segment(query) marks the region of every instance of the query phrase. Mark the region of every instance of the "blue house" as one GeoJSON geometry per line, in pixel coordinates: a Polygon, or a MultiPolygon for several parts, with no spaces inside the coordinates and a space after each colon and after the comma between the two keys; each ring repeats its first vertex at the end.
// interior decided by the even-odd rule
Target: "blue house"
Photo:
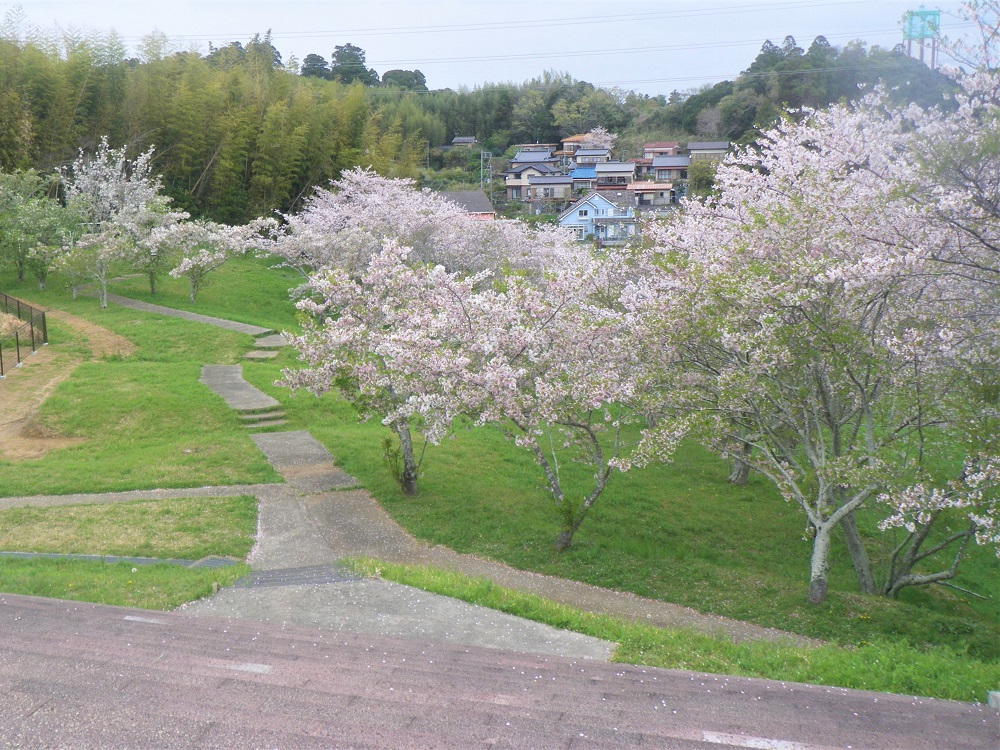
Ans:
{"type": "Polygon", "coordinates": [[[619,205],[597,192],[593,191],[563,211],[558,218],[559,225],[574,231],[579,240],[593,239],[601,243],[623,242],[638,235],[638,225],[634,210],[631,206],[619,205]]]}

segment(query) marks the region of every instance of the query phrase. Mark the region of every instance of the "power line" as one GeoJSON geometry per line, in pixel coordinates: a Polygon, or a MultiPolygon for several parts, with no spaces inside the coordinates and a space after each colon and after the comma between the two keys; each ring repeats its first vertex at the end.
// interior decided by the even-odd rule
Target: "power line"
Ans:
{"type": "MultiPolygon", "coordinates": [[[[656,52],[683,51],[732,47],[762,44],[759,39],[694,43],[641,47],[593,49],[571,51],[506,54],[442,58],[383,60],[366,61],[366,65],[374,66],[448,64],[463,62],[476,62],[545,59],[568,57],[583,57],[599,55],[617,55],[656,52]]],[[[861,36],[898,34],[898,29],[887,30],[883,29],[826,35],[827,39],[840,38],[855,39],[861,36]]]]}
{"type": "MultiPolygon", "coordinates": [[[[385,26],[349,29],[273,31],[271,35],[272,40],[287,39],[371,37],[507,30],[527,30],[540,28],[637,23],[647,24],[654,21],[675,20],[718,15],[728,15],[774,11],[812,9],[870,4],[871,0],[790,0],[786,2],[768,2],[687,9],[679,9],[595,16],[446,24],[420,26],[390,27],[385,26]]],[[[251,38],[256,32],[212,32],[182,35],[186,41],[213,41],[220,38],[237,39],[251,38]]],[[[140,41],[147,35],[121,35],[122,40],[128,42],[140,41]]],[[[13,9],[17,4],[0,3],[13,9]]],[[[46,3],[57,6],[62,3],[46,3]]]]}

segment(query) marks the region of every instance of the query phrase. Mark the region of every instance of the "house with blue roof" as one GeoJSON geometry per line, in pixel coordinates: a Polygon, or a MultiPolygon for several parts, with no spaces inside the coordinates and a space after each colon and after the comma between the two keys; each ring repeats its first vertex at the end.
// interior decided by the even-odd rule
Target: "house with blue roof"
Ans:
{"type": "Polygon", "coordinates": [[[596,166],[579,166],[569,172],[572,179],[572,185],[574,192],[579,191],[588,191],[592,190],[596,187],[597,177],[596,166]]]}

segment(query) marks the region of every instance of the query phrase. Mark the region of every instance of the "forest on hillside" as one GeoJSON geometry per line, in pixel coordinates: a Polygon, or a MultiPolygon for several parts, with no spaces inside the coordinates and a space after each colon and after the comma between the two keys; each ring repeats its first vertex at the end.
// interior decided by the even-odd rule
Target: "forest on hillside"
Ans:
{"type": "Polygon", "coordinates": [[[429,90],[420,70],[378,72],[366,67],[363,50],[345,42],[330,57],[308,54],[302,64],[284,59],[267,34],[200,52],[174,49],[166,37],[150,34],[134,56],[116,34],[44,34],[10,14],[0,29],[0,172],[31,168],[46,174],[73,161],[80,150],[93,150],[105,135],[113,147],[126,144],[136,154],[156,145],[154,166],[177,207],[195,215],[235,224],[270,212],[295,210],[311,190],[355,166],[371,167],[385,176],[410,177],[438,187],[456,188],[473,179],[453,157],[446,178],[429,168],[445,166],[435,148],[449,143],[455,135],[475,136],[481,147],[499,156],[518,142],[550,142],[600,125],[619,135],[616,157],[638,156],[643,142],[657,140],[720,139],[747,143],[788,108],[823,107],[855,96],[859,87],[885,83],[895,100],[934,106],[952,87],[950,80],[896,49],[889,50],[854,42],[837,49],[820,36],[804,49],[788,36],[779,47],[768,41],[740,77],[700,89],[657,96],[597,87],[563,72],[548,71],[525,83],[499,82],[462,90],[429,90]]]}

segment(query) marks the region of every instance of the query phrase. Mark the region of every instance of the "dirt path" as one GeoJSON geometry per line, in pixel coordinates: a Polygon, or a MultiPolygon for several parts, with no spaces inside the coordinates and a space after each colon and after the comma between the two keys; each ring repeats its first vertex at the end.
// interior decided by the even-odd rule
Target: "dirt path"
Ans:
{"type": "MultiPolygon", "coordinates": [[[[50,434],[36,420],[40,407],[59,384],[66,380],[85,357],[54,344],[40,348],[36,353],[24,357],[22,367],[9,369],[6,379],[0,380],[0,455],[7,460],[22,460],[39,458],[50,450],[82,442],[77,438],[66,438],[50,434]]],[[[70,327],[86,337],[92,356],[98,358],[115,355],[128,357],[136,348],[128,339],[90,322],[64,312],[50,310],[47,314],[48,319],[70,327]]]]}

